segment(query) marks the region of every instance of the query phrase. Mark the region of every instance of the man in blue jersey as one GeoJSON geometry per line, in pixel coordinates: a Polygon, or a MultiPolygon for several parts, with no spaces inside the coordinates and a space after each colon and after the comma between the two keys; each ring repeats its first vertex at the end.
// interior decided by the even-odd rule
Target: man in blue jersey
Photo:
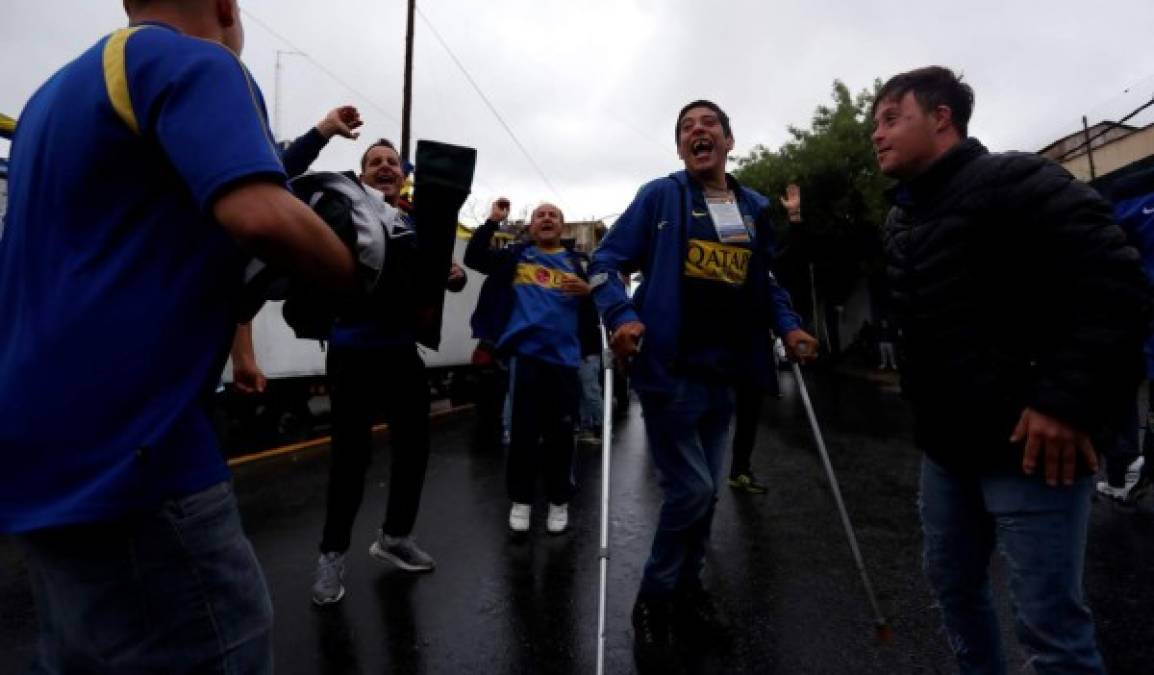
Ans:
{"type": "Polygon", "coordinates": [[[237,56],[244,42],[236,0],[128,0],[125,5],[132,27],[112,33],[56,73],[33,96],[22,113],[12,146],[11,201],[0,250],[0,426],[0,531],[15,534],[26,555],[42,625],[37,666],[41,672],[209,672],[262,673],[271,671],[271,603],[251,546],[243,534],[227,471],[214,436],[207,410],[238,319],[244,264],[251,253],[338,290],[354,287],[353,257],[320,219],[285,189],[282,166],[271,140],[261,94],[237,56]]]}
{"type": "Polygon", "coordinates": [[[568,503],[573,491],[574,422],[578,405],[578,369],[582,360],[581,330],[596,326],[596,314],[587,299],[589,288],[579,255],[561,245],[564,218],[560,208],[545,202],[533,210],[528,228],[531,241],[496,250],[491,247],[492,236],[508,214],[508,201],[498,200],[492,207],[490,218],[475,232],[466,251],[465,264],[489,276],[472,323],[492,326],[498,352],[510,356],[510,396],[512,412],[506,486],[512,503],[508,525],[515,534],[529,530],[538,466],[543,470],[549,507],[545,528],[553,535],[568,529],[568,503]]]}
{"type": "MultiPolygon", "coordinates": [[[[1117,422],[1120,426],[1103,447],[1107,480],[1098,482],[1096,488],[1099,494],[1121,502],[1133,504],[1150,491],[1154,478],[1154,401],[1148,390],[1146,415],[1142,424],[1146,430],[1140,447],[1138,436],[1139,411],[1132,401],[1123,401],[1123,412],[1117,422]]],[[[1092,183],[1113,205],[1114,218],[1126,234],[1129,243],[1137,249],[1141,257],[1143,270],[1149,282],[1154,283],[1154,165],[1145,163],[1092,183]]],[[[1147,326],[1144,347],[1145,364],[1144,375],[1148,382],[1154,382],[1154,332],[1147,326]]]]}
{"type": "Polygon", "coordinates": [[[782,336],[791,359],[807,360],[817,355],[817,341],[803,331],[785,290],[778,285],[769,267],[774,252],[768,199],[744,187],[724,171],[734,141],[727,115],[712,101],[694,101],[680,110],[675,127],[676,146],[686,169],[645,184],[594,253],[590,267],[594,298],[612,338],[612,348],[622,358],[632,357],[631,380],[641,400],[651,454],[663,493],[663,505],[633,614],[636,652],[640,666],[666,672],[676,667],[675,632],[684,640],[719,632],[722,622],[700,579],[734,411],[734,385],[752,377],[767,383],[770,376],[769,330],[782,336]],[[643,273],[643,280],[632,297],[627,294],[620,274],[643,273]]]}

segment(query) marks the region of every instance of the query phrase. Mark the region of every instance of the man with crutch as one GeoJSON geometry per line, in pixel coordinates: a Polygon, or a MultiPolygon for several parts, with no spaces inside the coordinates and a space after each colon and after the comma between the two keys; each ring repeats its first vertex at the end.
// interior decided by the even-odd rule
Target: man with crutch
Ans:
{"type": "Polygon", "coordinates": [[[1129,246],[1102,198],[1059,166],[1039,156],[1020,153],[992,154],[966,132],[975,99],[972,89],[947,68],[928,67],[895,76],[881,88],[873,105],[874,140],[881,172],[898,179],[883,236],[896,319],[904,335],[903,388],[913,406],[916,442],[925,453],[921,479],[921,514],[925,539],[925,568],[943,611],[945,629],[962,673],[1007,673],[988,575],[989,561],[996,545],[1005,558],[1019,636],[1037,673],[1101,673],[1105,672],[1081,587],[1093,476],[1098,464],[1090,439],[1121,405],[1132,405],[1142,365],[1141,346],[1149,296],[1136,251],[1129,246]]]}
{"type": "Polygon", "coordinates": [[[676,668],[675,642],[716,635],[722,622],[700,579],[718,489],[722,482],[734,409],[734,385],[744,377],[770,377],[769,330],[782,335],[791,358],[808,361],[817,354],[817,341],[803,331],[786,292],[776,282],[769,268],[773,252],[768,199],[742,186],[724,170],[734,142],[727,115],[712,101],[694,101],[680,110],[675,127],[676,147],[686,169],[645,184],[593,255],[590,270],[595,302],[611,335],[611,347],[618,356],[633,359],[631,378],[644,412],[649,447],[663,493],[663,505],[632,616],[638,665],[667,672],[676,668]],[[631,299],[626,293],[620,275],[642,271],[643,279],[631,299]]]}

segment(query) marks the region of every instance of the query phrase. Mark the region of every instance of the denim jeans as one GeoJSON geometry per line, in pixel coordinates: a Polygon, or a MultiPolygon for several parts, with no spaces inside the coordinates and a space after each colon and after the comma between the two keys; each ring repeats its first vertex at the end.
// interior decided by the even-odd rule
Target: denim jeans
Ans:
{"type": "Polygon", "coordinates": [[[595,431],[599,433],[603,422],[602,366],[600,353],[584,357],[578,371],[580,381],[581,391],[579,410],[579,428],[584,431],[595,431]]]}
{"type": "Polygon", "coordinates": [[[680,587],[698,585],[718,491],[721,482],[734,410],[734,394],[731,386],[687,378],[680,380],[670,394],[641,394],[641,400],[650,452],[663,494],[663,501],[649,559],[645,566],[641,589],[642,595],[662,595],[671,593],[680,587]]]}
{"type": "Polygon", "coordinates": [[[231,484],[224,482],[192,495],[167,502],[155,512],[115,522],[80,525],[36,531],[17,537],[26,557],[38,609],[40,633],[34,673],[193,673],[260,674],[272,672],[271,630],[272,608],[264,578],[251,545],[243,533],[231,484]]]}
{"type": "Polygon", "coordinates": [[[1007,669],[991,595],[988,568],[995,546],[1005,559],[1018,639],[1030,655],[1029,663],[1039,675],[1105,673],[1095,640],[1093,620],[1083,598],[1082,583],[1092,477],[1080,478],[1070,487],[1050,487],[1040,478],[1019,475],[965,476],[952,473],[927,458],[922,464],[920,505],[925,541],[925,570],[942,606],[946,633],[963,675],[1005,674],[1007,669]]]}

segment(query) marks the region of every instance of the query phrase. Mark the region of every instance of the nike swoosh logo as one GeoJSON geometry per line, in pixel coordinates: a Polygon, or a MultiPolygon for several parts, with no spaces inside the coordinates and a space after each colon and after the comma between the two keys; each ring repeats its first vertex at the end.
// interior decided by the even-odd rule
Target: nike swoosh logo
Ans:
{"type": "Polygon", "coordinates": [[[666,225],[667,221],[663,220],[659,221],[657,225],[657,229],[659,230],[663,229],[666,225]]]}
{"type": "Polygon", "coordinates": [[[706,212],[694,210],[690,213],[695,217],[705,217],[709,214],[706,212]]]}
{"type": "Polygon", "coordinates": [[[1154,215],[1154,207],[1145,208],[1145,206],[1142,210],[1143,215],[1154,215]]]}

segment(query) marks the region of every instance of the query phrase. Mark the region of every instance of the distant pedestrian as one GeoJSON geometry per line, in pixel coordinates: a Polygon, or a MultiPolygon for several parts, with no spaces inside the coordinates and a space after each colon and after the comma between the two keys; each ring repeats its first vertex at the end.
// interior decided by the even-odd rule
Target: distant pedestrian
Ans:
{"type": "MultiPolygon", "coordinates": [[[[1154,331],[1147,325],[1144,349],[1145,353],[1146,407],[1139,409],[1134,401],[1124,401],[1114,434],[1105,440],[1108,444],[1104,449],[1107,480],[1099,482],[1096,487],[1099,494],[1121,502],[1133,504],[1150,492],[1154,482],[1154,389],[1148,385],[1154,381],[1154,331]],[[1140,443],[1138,428],[1144,426],[1144,439],[1140,443]]],[[[1144,271],[1149,282],[1154,286],[1154,168],[1148,167],[1111,180],[1095,183],[1113,203],[1115,219],[1126,233],[1129,240],[1139,251],[1144,271]]]]}
{"type": "Polygon", "coordinates": [[[881,319],[877,333],[878,349],[880,356],[879,370],[891,369],[898,370],[895,345],[896,339],[896,332],[887,319],[881,319]]]}
{"type": "MultiPolygon", "coordinates": [[[[776,371],[774,376],[765,380],[749,379],[735,386],[735,408],[731,466],[728,481],[730,487],[740,492],[755,495],[765,494],[768,490],[767,486],[760,482],[752,468],[752,456],[756,440],[764,396],[769,391],[781,396],[776,371]]],[[[780,201],[786,212],[789,225],[796,227],[802,223],[802,204],[801,187],[790,183],[780,201]]],[[[776,370],[778,366],[775,356],[772,366],[776,370]]]]}

